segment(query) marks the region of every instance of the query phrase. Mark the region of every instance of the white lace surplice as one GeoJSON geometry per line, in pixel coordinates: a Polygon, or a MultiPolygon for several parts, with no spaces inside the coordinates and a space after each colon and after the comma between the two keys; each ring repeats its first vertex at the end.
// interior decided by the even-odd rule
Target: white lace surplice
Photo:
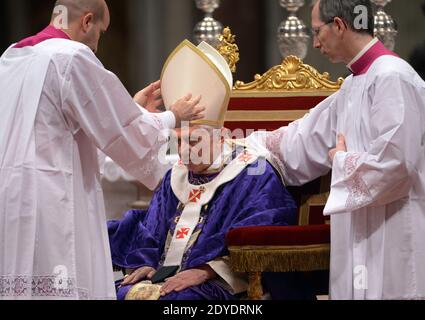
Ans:
{"type": "Polygon", "coordinates": [[[331,299],[416,299],[425,298],[425,152],[424,148],[425,126],[425,84],[409,65],[402,60],[391,56],[384,56],[377,59],[365,75],[347,78],[341,90],[314,108],[304,119],[272,133],[255,134],[248,139],[253,143],[267,146],[282,165],[287,185],[301,185],[333,170],[331,193],[324,213],[331,216],[332,231],[331,256],[331,299]],[[348,152],[338,152],[332,165],[329,159],[328,152],[335,147],[338,132],[345,135],[348,152]]]}
{"type": "Polygon", "coordinates": [[[165,119],[141,111],[115,75],[105,69],[89,48],[79,43],[62,39],[51,39],[32,47],[17,49],[11,48],[2,56],[0,66],[0,85],[6,93],[0,96],[0,298],[13,299],[116,299],[97,153],[98,147],[130,174],[152,189],[157,185],[167,168],[158,161],[158,150],[166,140],[166,133],[161,131],[170,125],[165,119]]]}

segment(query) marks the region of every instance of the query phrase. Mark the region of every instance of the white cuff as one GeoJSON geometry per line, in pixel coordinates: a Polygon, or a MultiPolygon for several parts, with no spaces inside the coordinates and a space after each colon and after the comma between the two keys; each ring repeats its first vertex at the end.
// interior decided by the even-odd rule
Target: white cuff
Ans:
{"type": "Polygon", "coordinates": [[[232,294],[237,294],[248,291],[248,283],[246,278],[246,274],[242,273],[236,273],[231,270],[230,265],[229,257],[222,257],[207,263],[216,273],[232,290],[232,294]]]}
{"type": "Polygon", "coordinates": [[[157,117],[162,123],[164,127],[164,128],[173,129],[176,127],[176,119],[174,114],[172,111],[168,111],[160,113],[151,113],[148,111],[143,107],[137,103],[136,103],[140,109],[144,114],[148,113],[157,117]]]}
{"type": "Polygon", "coordinates": [[[156,114],[163,124],[165,128],[172,129],[174,129],[176,126],[176,119],[174,113],[171,111],[167,111],[165,112],[156,114]]]}

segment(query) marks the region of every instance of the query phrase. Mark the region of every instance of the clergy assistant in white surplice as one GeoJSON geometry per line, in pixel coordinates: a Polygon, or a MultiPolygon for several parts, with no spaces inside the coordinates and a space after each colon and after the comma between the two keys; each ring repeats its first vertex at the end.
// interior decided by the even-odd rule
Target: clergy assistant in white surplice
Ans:
{"type": "Polygon", "coordinates": [[[314,33],[314,45],[333,62],[345,62],[353,74],[346,78],[342,88],[313,109],[304,118],[272,133],[252,135],[249,139],[252,143],[267,147],[281,164],[288,185],[301,185],[328,173],[332,168],[332,179],[330,195],[323,214],[331,216],[331,246],[330,299],[425,299],[425,293],[425,83],[410,65],[390,51],[377,39],[373,37],[373,18],[369,0],[320,0],[313,8],[312,22],[314,33]],[[356,29],[353,22],[356,17],[354,10],[356,5],[365,5],[369,10],[368,29],[356,29]]]}
{"type": "Polygon", "coordinates": [[[58,17],[54,14],[51,25],[38,34],[11,46],[0,58],[0,195],[0,299],[115,299],[116,297],[99,170],[98,150],[109,156],[131,175],[152,189],[157,186],[168,168],[158,160],[158,151],[167,141],[167,129],[179,126],[182,120],[199,119],[202,108],[198,107],[199,98],[192,100],[190,95],[177,101],[168,113],[154,114],[141,109],[137,102],[152,110],[161,103],[159,93],[160,84],[156,83],[139,93],[134,100],[115,75],[105,69],[95,55],[100,36],[109,26],[109,11],[104,0],[59,0],[56,4],[68,9],[68,28],[59,29],[54,22],[58,17]]]}

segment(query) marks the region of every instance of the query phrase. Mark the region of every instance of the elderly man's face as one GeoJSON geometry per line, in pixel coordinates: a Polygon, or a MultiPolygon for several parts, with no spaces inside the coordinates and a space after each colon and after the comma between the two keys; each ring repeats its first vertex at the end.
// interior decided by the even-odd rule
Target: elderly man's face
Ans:
{"type": "Polygon", "coordinates": [[[214,162],[221,153],[222,143],[223,139],[221,130],[208,130],[199,126],[195,126],[195,127],[176,129],[175,133],[177,137],[178,145],[178,151],[181,159],[191,172],[196,173],[201,173],[207,170],[214,162]]]}
{"type": "Polygon", "coordinates": [[[335,27],[334,22],[332,21],[322,21],[320,17],[320,0],[313,6],[312,17],[312,22],[311,22],[313,33],[313,45],[315,49],[320,49],[321,53],[327,57],[331,62],[335,63],[343,61],[343,57],[341,55],[341,43],[340,39],[338,35],[333,28],[335,27]]]}

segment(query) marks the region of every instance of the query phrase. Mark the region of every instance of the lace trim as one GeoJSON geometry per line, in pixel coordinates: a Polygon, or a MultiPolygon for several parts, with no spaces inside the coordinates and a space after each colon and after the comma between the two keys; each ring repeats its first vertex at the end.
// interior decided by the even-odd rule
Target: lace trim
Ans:
{"type": "Polygon", "coordinates": [[[75,279],[69,278],[59,278],[55,276],[0,276],[0,297],[49,297],[72,298],[77,298],[81,300],[88,300],[89,298],[88,290],[80,288],[76,288],[75,279]]]}
{"type": "Polygon", "coordinates": [[[347,180],[347,186],[349,190],[349,195],[346,204],[346,209],[354,210],[361,207],[372,198],[371,194],[366,184],[359,173],[354,173],[357,167],[358,161],[360,158],[360,154],[349,154],[346,158],[344,166],[344,173],[347,180]]]}
{"type": "Polygon", "coordinates": [[[154,174],[156,167],[157,169],[158,157],[154,154],[150,153],[150,157],[146,157],[144,164],[141,168],[140,170],[143,176],[147,177],[152,175],[153,172],[154,174]]]}
{"type": "Polygon", "coordinates": [[[161,149],[162,145],[163,147],[167,142],[166,138],[165,141],[162,136],[157,138],[159,139],[158,140],[156,145],[160,147],[157,148],[157,150],[155,146],[152,150],[151,149],[145,157],[144,161],[144,165],[140,168],[140,172],[141,172],[143,176],[148,177],[154,175],[158,170],[160,159],[162,156],[166,156],[160,154],[161,149]]]}
{"type": "Polygon", "coordinates": [[[276,161],[278,166],[283,169],[285,168],[284,163],[284,161],[280,147],[283,137],[285,133],[281,130],[278,130],[267,134],[266,141],[266,148],[269,150],[273,157],[273,160],[276,161]]]}
{"type": "Polygon", "coordinates": [[[158,171],[158,163],[160,162],[160,158],[166,155],[161,155],[160,152],[162,147],[168,144],[168,135],[166,134],[169,130],[164,127],[160,119],[156,117],[152,117],[159,128],[160,132],[157,137],[157,141],[153,148],[149,151],[145,158],[145,162],[141,169],[141,173],[146,177],[153,175],[158,171]]]}

